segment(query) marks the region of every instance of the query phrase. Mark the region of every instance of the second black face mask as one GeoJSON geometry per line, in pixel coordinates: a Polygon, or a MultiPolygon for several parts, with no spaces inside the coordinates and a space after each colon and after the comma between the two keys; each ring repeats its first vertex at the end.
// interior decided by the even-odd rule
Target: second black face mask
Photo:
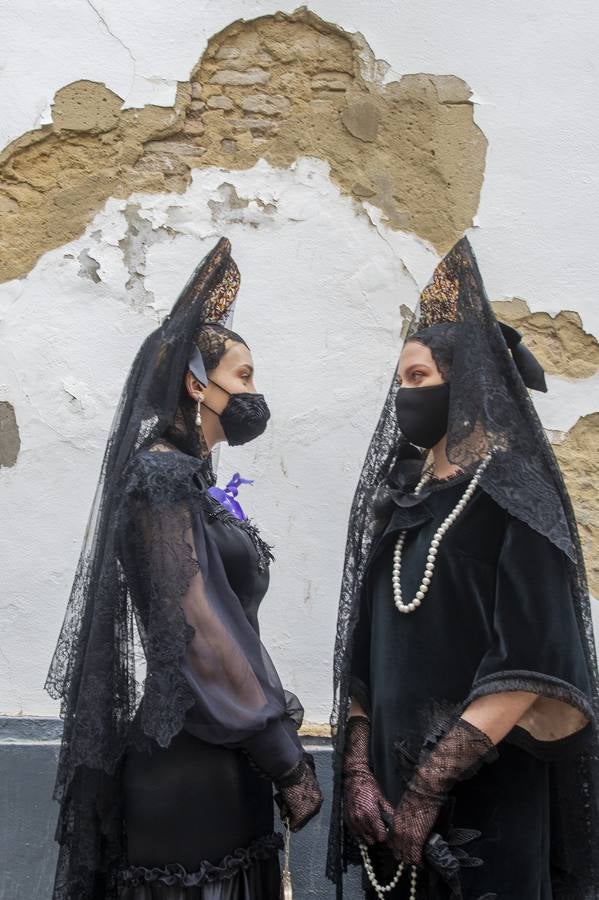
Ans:
{"type": "Polygon", "coordinates": [[[216,382],[211,382],[229,394],[229,399],[225,407],[219,416],[225,437],[229,445],[233,446],[244,444],[258,437],[265,431],[270,415],[270,411],[263,395],[254,393],[231,393],[216,382]]]}
{"type": "Polygon", "coordinates": [[[433,386],[416,388],[400,388],[397,393],[395,401],[398,424],[404,436],[414,445],[429,449],[436,445],[447,432],[448,420],[450,386],[448,382],[433,386]]]}

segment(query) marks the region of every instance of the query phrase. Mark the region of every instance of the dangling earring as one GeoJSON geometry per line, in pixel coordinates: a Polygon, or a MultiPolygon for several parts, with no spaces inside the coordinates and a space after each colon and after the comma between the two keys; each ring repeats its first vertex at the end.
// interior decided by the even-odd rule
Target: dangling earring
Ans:
{"type": "Polygon", "coordinates": [[[201,404],[202,400],[198,398],[197,405],[197,410],[195,419],[195,423],[198,428],[200,428],[202,423],[201,412],[201,404]]]}

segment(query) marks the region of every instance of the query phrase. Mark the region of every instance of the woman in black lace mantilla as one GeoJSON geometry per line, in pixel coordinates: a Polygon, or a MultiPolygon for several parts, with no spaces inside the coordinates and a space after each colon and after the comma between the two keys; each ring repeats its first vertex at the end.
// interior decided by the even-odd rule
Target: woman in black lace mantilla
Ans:
{"type": "Polygon", "coordinates": [[[56,838],[61,845],[52,900],[274,900],[279,896],[281,836],[274,831],[273,782],[281,812],[292,830],[298,830],[319,810],[321,798],[311,758],[304,753],[297,733],[303,711],[296,698],[284,690],[259,636],[258,609],[268,587],[271,552],[236,501],[236,482],[228,493],[216,488],[209,453],[218,440],[240,445],[261,435],[270,415],[264,398],[255,392],[252,356],[243,339],[223,326],[239,286],[239,272],[223,239],[196,270],[164,323],[146,339],[130,371],[109,438],[92,515],[47,688],[62,700],[64,731],[56,787],[61,806],[56,838]]]}
{"type": "Polygon", "coordinates": [[[398,367],[358,485],[350,521],[335,654],[335,788],[327,870],[342,896],[342,873],[347,862],[363,862],[366,897],[393,900],[596,900],[599,896],[599,846],[597,839],[599,685],[585,572],[574,516],[562,476],[526,389],[546,390],[542,369],[514,330],[497,322],[487,300],[472,251],[464,238],[443,260],[423,294],[400,357],[398,367]]]}

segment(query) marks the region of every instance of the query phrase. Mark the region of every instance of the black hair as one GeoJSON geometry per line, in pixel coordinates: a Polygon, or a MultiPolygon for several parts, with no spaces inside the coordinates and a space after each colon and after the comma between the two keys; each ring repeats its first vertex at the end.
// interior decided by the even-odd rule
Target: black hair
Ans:
{"type": "Polygon", "coordinates": [[[450,382],[457,334],[457,323],[448,323],[436,323],[418,331],[408,338],[408,342],[418,342],[429,348],[434,361],[445,382],[450,382]]]}

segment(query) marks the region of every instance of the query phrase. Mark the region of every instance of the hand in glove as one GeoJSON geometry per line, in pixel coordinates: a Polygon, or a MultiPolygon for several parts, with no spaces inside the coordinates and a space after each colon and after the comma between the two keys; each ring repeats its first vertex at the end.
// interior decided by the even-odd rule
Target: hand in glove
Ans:
{"type": "Polygon", "coordinates": [[[287,819],[291,832],[297,832],[307,824],[319,811],[324,800],[316,778],[314,759],[310,754],[304,753],[299,763],[291,771],[274,781],[278,791],[274,798],[279,807],[282,819],[287,819]]]}
{"type": "Polygon", "coordinates": [[[396,857],[408,864],[421,865],[423,861],[423,849],[427,839],[452,788],[457,781],[469,778],[486,758],[494,757],[495,751],[492,741],[475,726],[460,718],[437,743],[433,749],[424,753],[393,815],[388,842],[396,857]]]}
{"type": "Polygon", "coordinates": [[[369,759],[370,727],[369,720],[363,716],[351,716],[348,722],[346,736],[343,771],[345,818],[350,832],[359,840],[369,845],[386,840],[387,829],[382,815],[393,816],[393,807],[384,797],[370,768],[369,759]]]}

